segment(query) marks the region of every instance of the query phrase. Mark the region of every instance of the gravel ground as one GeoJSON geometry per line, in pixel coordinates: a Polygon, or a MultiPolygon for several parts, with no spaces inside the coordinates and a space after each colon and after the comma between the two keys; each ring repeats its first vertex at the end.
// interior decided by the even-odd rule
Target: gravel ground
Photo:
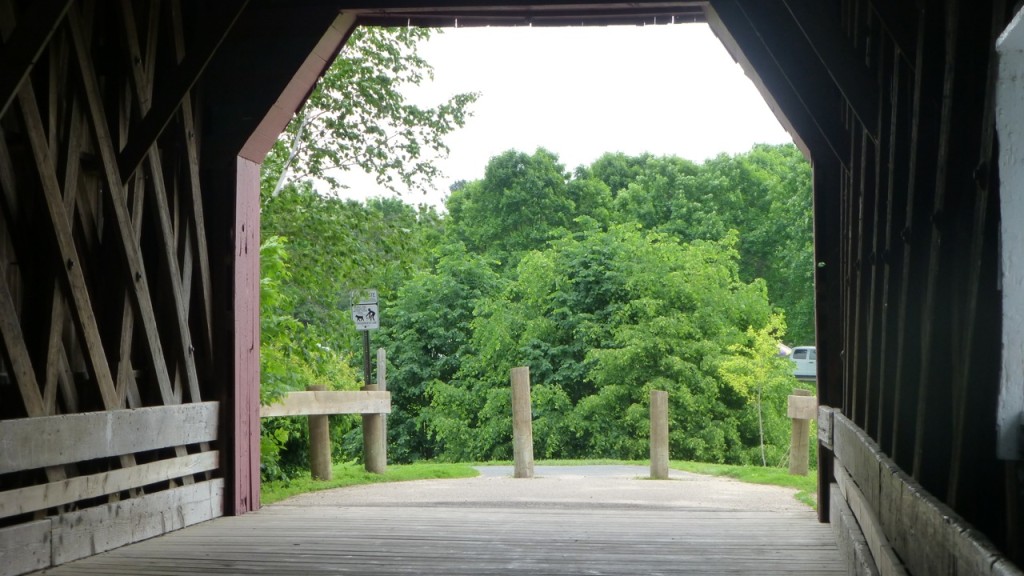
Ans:
{"type": "Polygon", "coordinates": [[[647,479],[650,470],[641,466],[602,466],[536,467],[534,479],[513,479],[511,466],[478,467],[482,476],[470,479],[428,480],[355,486],[304,494],[286,500],[272,506],[446,506],[523,508],[546,507],[608,507],[761,511],[807,511],[808,507],[794,499],[794,489],[744,483],[730,479],[700,475],[672,470],[668,481],[654,481],[647,479]]]}

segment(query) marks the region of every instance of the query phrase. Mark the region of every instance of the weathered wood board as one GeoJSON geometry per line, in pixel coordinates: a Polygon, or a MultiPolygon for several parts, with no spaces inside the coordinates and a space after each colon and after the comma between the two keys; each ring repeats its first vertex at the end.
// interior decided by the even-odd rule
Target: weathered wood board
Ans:
{"type": "Polygon", "coordinates": [[[143,540],[220,516],[223,512],[223,480],[216,479],[93,508],[62,515],[53,519],[52,538],[53,548],[52,555],[54,566],[74,560],[143,540]]]}
{"type": "Polygon", "coordinates": [[[1002,575],[1007,574],[1020,575],[1024,573],[1010,563],[983,534],[971,526],[947,506],[928,493],[894,464],[863,431],[842,414],[834,413],[834,439],[837,468],[841,465],[848,474],[851,486],[855,485],[861,497],[855,498],[857,507],[874,513],[889,544],[902,561],[910,574],[1002,575]]]}
{"type": "Polygon", "coordinates": [[[442,575],[573,574],[675,574],[846,575],[829,527],[817,522],[814,512],[664,510],[616,505],[559,505],[518,507],[510,506],[478,507],[453,505],[339,507],[274,505],[241,517],[226,517],[47,571],[52,575],[249,574],[302,575],[335,574],[433,574],[442,575]]]}
{"type": "Polygon", "coordinates": [[[50,566],[51,548],[51,523],[50,519],[45,519],[0,529],[0,576],[11,576],[45,568],[50,566]]]}
{"type": "Polygon", "coordinates": [[[61,480],[47,484],[0,492],[0,518],[52,508],[82,500],[142,487],[159,482],[217,469],[220,460],[218,451],[210,451],[90,475],[61,480]]]}
{"type": "Polygon", "coordinates": [[[204,403],[87,413],[0,421],[0,442],[19,449],[0,451],[0,474],[82,461],[174,446],[179,446],[215,440],[217,435],[219,402],[205,402],[204,403]]]}
{"type": "Polygon", "coordinates": [[[390,401],[390,393],[385,391],[307,391],[289,393],[279,402],[260,408],[260,418],[282,416],[348,414],[389,414],[391,410],[390,401]]]}

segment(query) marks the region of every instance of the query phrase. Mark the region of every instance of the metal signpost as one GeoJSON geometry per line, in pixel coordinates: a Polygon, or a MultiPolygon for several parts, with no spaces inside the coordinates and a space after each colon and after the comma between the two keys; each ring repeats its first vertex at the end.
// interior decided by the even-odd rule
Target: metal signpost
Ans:
{"type": "Polygon", "coordinates": [[[379,329],[379,311],[378,292],[374,289],[361,289],[353,290],[350,294],[352,305],[352,318],[357,330],[363,332],[363,350],[364,356],[363,360],[364,386],[371,386],[370,347],[369,331],[379,329]]]}

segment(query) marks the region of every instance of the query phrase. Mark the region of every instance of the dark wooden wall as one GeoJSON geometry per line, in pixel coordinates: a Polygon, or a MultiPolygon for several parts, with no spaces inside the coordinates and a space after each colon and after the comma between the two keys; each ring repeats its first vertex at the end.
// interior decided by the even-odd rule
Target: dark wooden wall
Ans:
{"type": "MultiPolygon", "coordinates": [[[[820,403],[835,407],[861,434],[845,434],[842,441],[865,444],[861,453],[906,476],[906,486],[920,486],[946,510],[978,528],[997,547],[1020,562],[1022,555],[1019,463],[996,459],[995,416],[998,399],[1002,312],[999,288],[999,194],[994,106],[995,40],[1010,20],[1012,7],[1000,0],[925,2],[775,0],[762,2],[712,1],[709,19],[766,94],[771,105],[785,117],[814,164],[817,330],[820,403]]],[[[886,500],[877,463],[844,462],[889,530],[914,530],[909,504],[886,500]]],[[[822,492],[832,483],[831,451],[823,449],[822,492]]],[[[922,534],[922,544],[944,559],[951,553],[922,534]]]]}
{"type": "MultiPolygon", "coordinates": [[[[198,2],[93,2],[0,0],[0,31],[4,47],[0,63],[0,329],[0,437],[0,528],[7,559],[34,530],[50,531],[53,549],[38,555],[39,562],[64,561],[221,514],[223,484],[217,439],[218,403],[220,389],[213,377],[217,360],[213,335],[221,321],[215,309],[199,156],[202,143],[195,83],[239,11],[239,4],[210,8],[198,2]],[[117,532],[108,519],[131,510],[134,530],[117,532]],[[178,520],[168,524],[161,516],[176,509],[178,520]]],[[[0,567],[0,573],[19,569],[16,562],[0,567]]]]}
{"type": "Polygon", "coordinates": [[[828,491],[842,487],[844,500],[863,502],[912,573],[971,572],[957,558],[974,558],[972,566],[1005,566],[1003,555],[1022,563],[1021,466],[995,457],[995,426],[1002,313],[998,281],[999,182],[993,105],[994,41],[1014,9],[1003,0],[712,0],[708,2],[389,2],[236,0],[212,3],[195,0],[0,0],[0,433],[17,441],[0,445],[0,552],[17,548],[23,563],[0,566],[0,574],[19,573],[220,514],[258,508],[258,164],[357,21],[373,24],[506,24],[657,23],[708,20],[814,163],[819,399],[836,410],[835,443],[821,448],[822,516],[828,518],[828,491]],[[139,532],[111,537],[109,529],[118,513],[138,519],[139,532]],[[162,524],[155,519],[176,509],[182,522],[162,524]],[[44,535],[64,548],[34,548],[44,535]],[[88,537],[71,524],[93,520],[88,537]],[[116,442],[93,444],[109,430],[116,442]],[[102,480],[112,489],[89,488],[102,480]]]}

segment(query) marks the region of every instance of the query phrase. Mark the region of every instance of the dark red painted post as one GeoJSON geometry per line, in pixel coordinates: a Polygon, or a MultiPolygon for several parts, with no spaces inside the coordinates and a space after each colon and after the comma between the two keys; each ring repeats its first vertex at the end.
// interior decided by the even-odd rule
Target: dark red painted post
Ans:
{"type": "Polygon", "coordinates": [[[230,503],[230,511],[239,514],[258,509],[260,488],[259,357],[259,218],[260,164],[238,156],[236,178],[234,278],[234,388],[233,407],[234,421],[232,426],[235,458],[234,501],[230,503]]]}

